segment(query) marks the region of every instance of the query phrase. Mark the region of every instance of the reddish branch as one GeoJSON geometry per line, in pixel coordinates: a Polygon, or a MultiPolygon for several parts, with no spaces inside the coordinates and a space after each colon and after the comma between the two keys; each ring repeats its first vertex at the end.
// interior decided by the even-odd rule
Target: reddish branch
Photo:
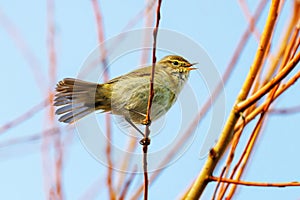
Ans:
{"type": "MultiPolygon", "coordinates": [[[[106,50],[104,44],[105,37],[104,34],[104,29],[103,20],[100,8],[98,2],[98,0],[92,0],[92,3],[96,21],[98,36],[98,41],[100,45],[100,50],[101,54],[100,56],[102,64],[102,66],[104,70],[104,82],[107,82],[109,79],[107,64],[106,55],[106,50]]],[[[108,139],[108,141],[106,145],[106,155],[108,163],[107,182],[110,198],[111,199],[116,199],[116,195],[113,186],[112,182],[113,176],[113,165],[111,157],[111,142],[112,138],[111,131],[111,119],[109,115],[105,113],[106,131],[106,135],[108,139]]]]}
{"type": "Polygon", "coordinates": [[[125,31],[127,31],[133,27],[142,19],[143,15],[146,15],[151,11],[155,4],[156,0],[153,0],[149,2],[146,6],[147,7],[145,7],[136,14],[136,16],[129,21],[122,30],[125,31]]]}
{"type": "MultiPolygon", "coordinates": [[[[240,159],[239,159],[238,163],[234,168],[230,178],[232,180],[238,168],[240,168],[235,178],[237,181],[240,178],[247,164],[248,159],[252,151],[256,141],[259,134],[265,118],[265,114],[268,110],[271,103],[278,97],[279,93],[278,88],[279,90],[279,80],[278,84],[271,88],[272,89],[266,101],[260,106],[253,111],[248,109],[247,111],[250,111],[243,123],[239,123],[243,126],[239,126],[238,131],[240,133],[243,127],[248,123],[248,119],[253,112],[258,113],[256,110],[260,109],[261,114],[259,119],[249,140],[240,159]]],[[[278,53],[277,60],[272,64],[277,63],[275,66],[270,66],[271,73],[274,73],[274,70],[278,63],[276,61],[282,58],[281,64],[279,70],[280,72],[284,68],[291,54],[291,49],[295,42],[295,37],[298,34],[296,29],[290,41],[288,46],[286,45],[287,41],[282,43],[282,47],[280,49],[278,53]],[[280,50],[284,47],[285,54],[280,50]]],[[[230,184],[227,184],[221,191],[218,199],[223,199],[223,196],[230,184]]],[[[226,198],[230,199],[234,193],[237,185],[232,186],[229,194],[226,198]]],[[[286,36],[283,38],[288,38],[291,33],[291,29],[288,29],[286,36]]],[[[237,143],[239,139],[237,136],[233,142],[237,143]]],[[[266,84],[269,81],[264,80],[266,84]]],[[[225,166],[228,168],[231,166],[227,165],[225,166]]],[[[234,133],[238,136],[240,134],[234,133]]],[[[231,146],[234,148],[234,145],[231,146]]],[[[227,157],[230,159],[230,156],[227,157]]],[[[290,21],[293,22],[293,20],[290,21]]],[[[237,128],[234,129],[237,130],[237,128]]],[[[218,177],[221,178],[223,177],[218,177]]]]}
{"type": "Polygon", "coordinates": [[[265,187],[285,187],[296,186],[300,186],[300,182],[295,182],[277,183],[269,183],[251,182],[238,180],[234,180],[230,179],[222,178],[211,176],[209,176],[208,179],[208,181],[212,181],[228,183],[233,184],[248,186],[265,187]]]}
{"type": "MultiPolygon", "coordinates": [[[[47,3],[47,42],[48,48],[49,70],[48,68],[49,74],[49,92],[48,90],[49,103],[52,105],[53,101],[54,95],[52,91],[52,88],[56,81],[57,65],[56,49],[55,42],[55,18],[54,13],[55,11],[54,0],[48,0],[47,3]]],[[[49,188],[50,196],[54,197],[61,200],[63,199],[62,180],[63,155],[63,151],[62,147],[60,134],[58,134],[53,141],[55,153],[54,156],[54,166],[55,184],[54,182],[55,187],[51,189],[51,187],[49,188]]],[[[43,145],[43,152],[45,157],[44,160],[44,164],[46,165],[50,162],[46,158],[51,155],[49,150],[50,144],[47,140],[48,140],[45,133],[45,137],[43,145]]],[[[54,106],[49,106],[49,112],[47,115],[47,117],[51,126],[55,126],[55,121],[54,106]]],[[[49,175],[45,172],[45,177],[49,175]]]]}
{"type": "Polygon", "coordinates": [[[300,105],[288,108],[277,108],[271,109],[269,110],[269,114],[295,114],[300,112],[300,106],[298,106],[300,105]]]}
{"type": "Polygon", "coordinates": [[[125,183],[124,187],[121,193],[119,200],[121,200],[125,199],[126,196],[128,192],[129,188],[133,181],[136,174],[136,170],[133,170],[133,171],[130,175],[128,179],[125,183]]]}
{"type": "MultiPolygon", "coordinates": [[[[266,102],[263,103],[263,104],[258,107],[250,113],[247,116],[243,121],[242,123],[239,123],[236,125],[234,130],[235,132],[243,126],[247,124],[252,120],[259,114],[262,112],[266,104],[266,102]]],[[[299,71],[290,79],[284,84],[280,87],[276,93],[274,98],[277,98],[293,85],[300,77],[300,71],[299,71]]]]}
{"type": "MultiPolygon", "coordinates": [[[[212,103],[216,100],[225,84],[226,84],[229,78],[232,73],[231,73],[236,65],[241,53],[245,47],[250,35],[253,28],[261,15],[264,8],[268,0],[262,0],[255,12],[253,16],[252,20],[241,37],[232,57],[227,66],[224,74],[221,81],[218,84],[216,88],[213,92],[211,97],[206,101],[204,105],[195,118],[189,126],[188,130],[183,134],[184,136],[178,141],[180,142],[174,145],[174,151],[172,151],[166,156],[164,160],[159,166],[164,166],[172,159],[175,154],[176,156],[177,149],[179,149],[191,135],[196,127],[204,117],[211,107],[212,103]]],[[[141,185],[131,198],[133,199],[137,199],[142,191],[143,187],[141,185]]],[[[159,175],[163,170],[160,170],[153,173],[150,180],[153,182],[159,175]]]]}
{"type": "Polygon", "coordinates": [[[148,103],[147,107],[147,111],[145,121],[144,121],[146,125],[144,138],[143,141],[143,160],[144,180],[144,200],[148,200],[148,179],[147,160],[147,156],[148,146],[150,143],[149,137],[150,131],[149,127],[150,125],[151,119],[150,119],[152,103],[154,95],[154,76],[155,72],[156,54],[156,46],[157,36],[160,19],[160,11],[162,0],[158,0],[157,8],[156,13],[156,23],[155,27],[153,31],[153,39],[152,60],[152,67],[150,79],[150,85],[148,103]]]}
{"type": "MultiPolygon", "coordinates": [[[[216,144],[212,149],[201,171],[196,179],[193,184],[191,188],[186,195],[184,199],[198,199],[208,184],[207,180],[207,176],[211,175],[214,171],[217,164],[224,153],[233,136],[233,129],[239,118],[239,112],[233,107],[226,122],[223,130],[216,144]]],[[[255,79],[263,61],[264,56],[266,52],[266,47],[267,47],[273,31],[277,17],[277,13],[279,4],[279,0],[274,0],[271,5],[269,13],[264,30],[262,34],[261,40],[258,48],[252,65],[245,81],[236,100],[236,104],[246,99],[253,85],[255,79]]]]}
{"type": "MultiPolygon", "coordinates": [[[[249,23],[249,24],[253,24],[254,18],[255,17],[252,17],[251,13],[248,6],[247,7],[247,2],[244,0],[240,0],[237,2],[239,2],[243,12],[245,16],[249,23]]],[[[255,37],[258,42],[259,40],[261,35],[260,34],[258,29],[254,26],[252,26],[252,30],[251,30],[255,37]]],[[[267,2],[261,1],[261,3],[265,4],[267,2]]]]}
{"type": "MultiPolygon", "coordinates": [[[[150,85],[148,102],[145,123],[149,125],[149,122],[152,120],[150,119],[152,102],[154,95],[154,76],[155,72],[156,54],[156,48],[157,36],[160,19],[160,9],[162,0],[158,0],[157,11],[156,16],[156,23],[155,27],[153,31],[153,40],[152,59],[152,67],[150,79],[150,85]]],[[[147,132],[145,135],[146,139],[148,137],[147,132]]]]}
{"type": "Polygon", "coordinates": [[[60,127],[53,127],[46,130],[43,130],[41,134],[41,132],[25,136],[21,136],[21,137],[14,138],[4,141],[3,140],[0,144],[0,148],[7,148],[13,146],[19,146],[23,144],[34,142],[41,140],[45,137],[51,137],[55,136],[60,133],[59,128],[60,127]]]}
{"type": "Polygon", "coordinates": [[[30,48],[30,45],[27,44],[25,40],[26,39],[22,37],[22,34],[13,23],[13,22],[8,19],[0,9],[0,24],[12,39],[12,40],[23,55],[26,60],[27,61],[30,68],[35,79],[37,84],[42,92],[44,94],[46,87],[44,74],[42,72],[41,68],[41,64],[33,52],[30,48]]]}
{"type": "Polygon", "coordinates": [[[49,106],[49,101],[50,100],[46,99],[44,100],[38,104],[31,108],[27,111],[13,120],[10,121],[0,127],[0,134],[1,134],[16,126],[29,119],[33,116],[39,111],[46,107],[48,104],[49,106]]]}
{"type": "Polygon", "coordinates": [[[236,110],[238,111],[242,111],[244,110],[254,103],[263,96],[269,91],[278,83],[290,73],[297,65],[300,59],[300,53],[298,53],[277,75],[269,82],[260,89],[254,94],[250,97],[240,103],[236,106],[236,110]]]}

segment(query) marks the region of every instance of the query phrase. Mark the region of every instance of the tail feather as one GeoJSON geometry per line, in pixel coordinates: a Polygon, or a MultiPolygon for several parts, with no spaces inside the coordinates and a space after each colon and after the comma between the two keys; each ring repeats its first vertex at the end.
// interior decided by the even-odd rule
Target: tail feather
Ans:
{"type": "Polygon", "coordinates": [[[103,104],[104,95],[102,89],[102,85],[94,83],[84,81],[72,78],[65,78],[57,84],[56,90],[57,92],[55,96],[54,102],[54,106],[63,106],[56,110],[56,115],[63,115],[59,119],[59,121],[67,123],[71,123],[80,119],[91,113],[96,110],[101,109],[105,111],[109,110],[107,103],[103,104]],[[95,104],[97,106],[95,109],[95,104]]]}
{"type": "Polygon", "coordinates": [[[64,104],[67,106],[64,106],[56,110],[55,114],[60,115],[65,113],[70,112],[74,110],[81,109],[79,108],[85,107],[83,103],[81,104],[64,104]]]}
{"type": "Polygon", "coordinates": [[[66,114],[60,117],[59,120],[60,122],[69,123],[73,123],[73,122],[78,120],[93,112],[95,110],[91,109],[90,109],[83,107],[80,109],[75,111],[69,112],[66,114]]]}
{"type": "Polygon", "coordinates": [[[61,106],[69,103],[69,100],[60,100],[54,99],[54,104],[52,105],[57,106],[61,106]]]}

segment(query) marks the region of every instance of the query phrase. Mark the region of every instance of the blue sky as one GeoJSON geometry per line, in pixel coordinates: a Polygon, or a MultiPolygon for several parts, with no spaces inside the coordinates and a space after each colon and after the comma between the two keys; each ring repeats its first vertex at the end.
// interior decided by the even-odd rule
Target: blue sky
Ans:
{"type": "MultiPolygon", "coordinates": [[[[14,119],[44,100],[49,90],[54,90],[55,85],[50,83],[48,69],[49,63],[47,41],[47,1],[32,0],[19,2],[0,0],[0,33],[1,55],[0,64],[2,72],[0,76],[0,88],[2,92],[0,126],[14,119]],[[40,79],[36,79],[32,69],[32,58],[41,72],[40,79]]],[[[248,24],[237,1],[218,2],[214,1],[162,1],[160,28],[176,32],[189,38],[204,49],[219,74],[223,73],[241,36],[248,24]]],[[[45,199],[43,161],[41,150],[42,139],[27,142],[14,142],[18,139],[35,135],[40,136],[42,131],[52,127],[47,120],[48,109],[43,109],[35,114],[28,120],[0,134],[0,175],[0,199],[45,199]]],[[[290,115],[282,115],[270,116],[253,154],[243,179],[251,181],[272,182],[286,182],[299,180],[300,176],[299,168],[300,164],[297,154],[299,150],[299,125],[300,113],[290,115]]],[[[65,77],[76,77],[86,59],[98,45],[96,25],[91,1],[55,1],[55,40],[57,59],[57,82],[65,77]]],[[[98,196],[94,199],[104,199],[108,197],[105,185],[106,167],[95,159],[82,144],[76,131],[65,131],[66,125],[55,121],[55,126],[62,127],[62,140],[64,144],[63,185],[65,199],[80,199],[94,182],[100,182],[96,189],[98,196]]],[[[150,199],[176,199],[182,194],[201,170],[204,160],[199,158],[200,147],[214,119],[210,111],[195,130],[195,138],[187,150],[173,163],[168,166],[150,188],[150,199]]],[[[109,39],[123,32],[128,23],[145,5],[144,1],[129,2],[112,0],[114,1],[98,1],[103,17],[105,37],[109,39]]],[[[226,117],[232,106],[250,66],[257,47],[257,41],[252,34],[225,89],[224,112],[226,117]]],[[[240,187],[236,199],[299,199],[300,188],[272,188],[240,187]]],[[[201,108],[210,92],[205,78],[206,62],[190,56],[191,62],[198,62],[199,72],[191,75],[189,86],[195,95],[198,108],[201,108]]],[[[173,132],[181,105],[176,103],[168,116],[163,133],[153,137],[152,152],[168,144],[173,132]]],[[[139,67],[141,52],[134,52],[115,61],[111,67],[111,78],[139,67]]],[[[291,107],[299,104],[299,83],[276,101],[276,107],[291,107]]],[[[275,51],[281,38],[280,34],[291,12],[292,0],[284,4],[283,13],[279,17],[278,26],[274,36],[275,43],[271,49],[275,51]]],[[[142,173],[135,178],[129,191],[131,195],[143,181],[142,173]]],[[[144,28],[146,18],[140,18],[134,26],[130,27],[125,31],[144,28]]],[[[116,125],[113,125],[113,140],[117,142],[126,135],[118,136],[120,131],[116,125]]],[[[266,8],[257,26],[261,33],[267,14],[266,8]]],[[[210,184],[203,198],[210,198],[215,184],[210,184]]],[[[252,13],[259,1],[247,2],[252,13]]],[[[242,140],[246,140],[252,129],[247,127],[242,140]]],[[[104,127],[103,116],[97,116],[100,128],[104,127]]],[[[115,186],[121,173],[115,172],[115,186]]],[[[127,140],[121,141],[119,145],[127,145],[127,140]]],[[[158,52],[159,57],[164,56],[164,52],[158,52]]],[[[183,104],[187,100],[182,97],[183,104]]],[[[52,166],[48,166],[51,174],[52,166]]],[[[52,148],[51,153],[56,153],[52,148]]]]}

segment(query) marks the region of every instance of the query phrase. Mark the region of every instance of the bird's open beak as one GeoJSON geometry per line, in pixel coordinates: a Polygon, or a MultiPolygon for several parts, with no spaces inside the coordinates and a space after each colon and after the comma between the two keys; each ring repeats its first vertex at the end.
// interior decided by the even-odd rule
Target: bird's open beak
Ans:
{"type": "Polygon", "coordinates": [[[193,70],[197,69],[199,68],[190,67],[195,65],[199,63],[193,63],[187,66],[188,68],[186,69],[190,71],[193,70]]]}

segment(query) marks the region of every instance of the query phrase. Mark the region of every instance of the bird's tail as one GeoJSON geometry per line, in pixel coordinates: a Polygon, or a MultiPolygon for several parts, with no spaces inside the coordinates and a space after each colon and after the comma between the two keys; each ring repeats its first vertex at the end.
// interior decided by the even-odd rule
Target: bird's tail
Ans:
{"type": "Polygon", "coordinates": [[[78,79],[70,78],[65,78],[57,84],[56,91],[57,92],[55,96],[54,102],[54,106],[63,106],[56,110],[56,115],[63,115],[59,119],[60,122],[71,123],[80,119],[91,113],[96,110],[101,110],[104,112],[111,111],[110,98],[110,93],[109,88],[104,87],[104,85],[100,84],[83,81],[78,79]]]}

